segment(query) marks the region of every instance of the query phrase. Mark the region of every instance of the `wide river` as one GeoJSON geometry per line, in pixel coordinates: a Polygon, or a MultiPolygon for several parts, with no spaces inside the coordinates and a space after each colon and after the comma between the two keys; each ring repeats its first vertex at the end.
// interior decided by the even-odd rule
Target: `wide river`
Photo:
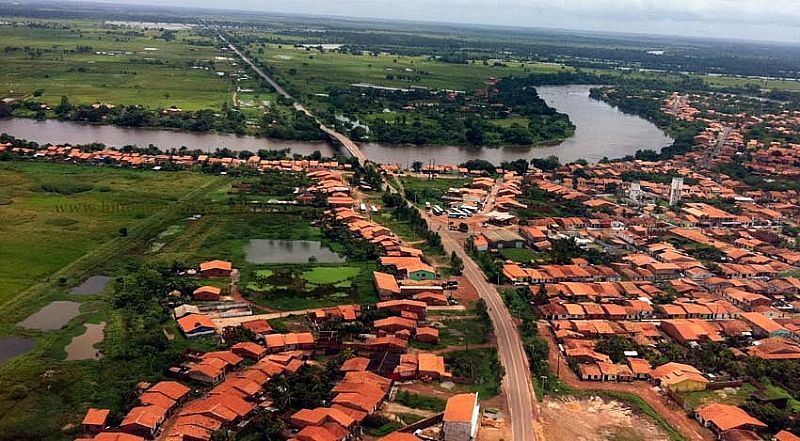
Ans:
{"type": "MultiPolygon", "coordinates": [[[[555,155],[564,163],[581,158],[594,162],[606,157],[617,158],[635,153],[639,149],[660,149],[673,141],[656,127],[644,119],[623,113],[607,104],[589,98],[590,86],[580,85],[564,86],[547,86],[537,88],[541,97],[560,112],[567,113],[577,128],[575,135],[559,145],[533,148],[526,147],[476,148],[449,146],[418,146],[365,143],[360,146],[368,158],[376,162],[407,165],[416,160],[426,161],[433,159],[440,164],[458,164],[470,159],[484,159],[494,163],[521,158],[527,159],[555,155]]],[[[0,132],[44,144],[84,144],[99,142],[111,146],[137,145],[144,146],[152,144],[162,148],[178,148],[182,146],[207,151],[226,147],[232,150],[289,149],[293,152],[306,155],[318,150],[324,155],[332,155],[336,149],[327,142],[300,142],[221,134],[184,132],[91,125],[51,120],[37,121],[29,119],[0,119],[0,132]]]]}

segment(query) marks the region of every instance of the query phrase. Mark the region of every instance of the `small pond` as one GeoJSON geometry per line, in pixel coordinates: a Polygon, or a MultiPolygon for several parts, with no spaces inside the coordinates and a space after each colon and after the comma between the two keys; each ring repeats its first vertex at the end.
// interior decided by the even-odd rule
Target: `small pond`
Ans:
{"type": "Polygon", "coordinates": [[[70,292],[71,294],[80,295],[93,295],[100,294],[105,288],[112,278],[107,276],[91,276],[81,284],[73,288],[70,292]]]}
{"type": "Polygon", "coordinates": [[[98,359],[102,356],[99,351],[93,347],[104,339],[105,321],[98,324],[85,323],[86,331],[81,335],[74,337],[70,343],[64,348],[68,355],[66,360],[81,360],[98,359]]]}
{"type": "Polygon", "coordinates": [[[0,337],[0,365],[1,365],[11,358],[21,355],[31,350],[35,345],[34,340],[26,337],[0,337]]]}
{"type": "Polygon", "coordinates": [[[68,322],[79,314],[80,303],[71,301],[55,301],[41,309],[24,320],[18,323],[19,326],[29,329],[33,329],[43,331],[51,331],[60,329],[65,326],[68,322]]]}
{"type": "Polygon", "coordinates": [[[346,260],[318,241],[311,241],[299,240],[291,241],[287,240],[253,239],[248,242],[244,248],[247,262],[258,264],[279,263],[301,264],[309,262],[309,258],[314,257],[318,263],[330,263],[343,262],[346,260]]]}

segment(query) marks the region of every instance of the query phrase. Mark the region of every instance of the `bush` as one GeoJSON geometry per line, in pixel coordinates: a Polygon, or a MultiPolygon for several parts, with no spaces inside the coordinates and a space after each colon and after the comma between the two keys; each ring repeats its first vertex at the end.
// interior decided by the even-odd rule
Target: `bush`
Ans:
{"type": "Polygon", "coordinates": [[[440,412],[444,410],[446,405],[446,401],[440,398],[403,391],[399,391],[394,401],[407,407],[424,410],[440,412]]]}

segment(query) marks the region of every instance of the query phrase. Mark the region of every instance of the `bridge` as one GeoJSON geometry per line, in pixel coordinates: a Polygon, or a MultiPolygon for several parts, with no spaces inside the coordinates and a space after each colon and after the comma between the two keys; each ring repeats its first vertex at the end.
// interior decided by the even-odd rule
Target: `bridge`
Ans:
{"type": "Polygon", "coordinates": [[[262,78],[275,89],[278,94],[292,101],[295,109],[302,112],[315,120],[319,127],[328,137],[333,144],[346,149],[351,156],[355,157],[362,166],[366,164],[366,157],[360,149],[358,145],[348,137],[325,125],[310,111],[306,108],[277,82],[267,74],[249,58],[234,45],[217,29],[218,37],[223,40],[230,50],[234,52],[245,63],[251,67],[255,73],[262,78]]]}

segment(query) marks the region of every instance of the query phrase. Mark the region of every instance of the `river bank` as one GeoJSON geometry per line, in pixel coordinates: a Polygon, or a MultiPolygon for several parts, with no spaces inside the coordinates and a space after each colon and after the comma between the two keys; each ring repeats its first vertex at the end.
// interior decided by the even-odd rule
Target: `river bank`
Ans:
{"type": "MultiPolygon", "coordinates": [[[[483,159],[496,164],[506,161],[557,156],[562,163],[583,159],[594,163],[605,157],[618,158],[633,154],[640,149],[658,150],[672,143],[672,139],[654,125],[642,118],[624,113],[603,102],[589,98],[589,85],[572,85],[568,86],[544,86],[538,88],[540,96],[551,106],[568,115],[577,127],[574,135],[557,145],[539,146],[510,146],[498,147],[389,145],[366,142],[359,144],[367,158],[377,163],[392,163],[407,167],[414,161],[434,161],[439,164],[459,164],[471,159],[483,159]]],[[[31,119],[7,118],[0,120],[0,132],[43,144],[80,144],[101,143],[114,147],[134,145],[145,147],[152,144],[162,149],[178,149],[183,146],[208,152],[225,148],[235,151],[281,150],[288,149],[292,154],[309,155],[318,150],[323,156],[333,156],[340,151],[329,142],[295,141],[216,133],[178,131],[85,124],[52,120],[39,121],[31,119]]]]}

